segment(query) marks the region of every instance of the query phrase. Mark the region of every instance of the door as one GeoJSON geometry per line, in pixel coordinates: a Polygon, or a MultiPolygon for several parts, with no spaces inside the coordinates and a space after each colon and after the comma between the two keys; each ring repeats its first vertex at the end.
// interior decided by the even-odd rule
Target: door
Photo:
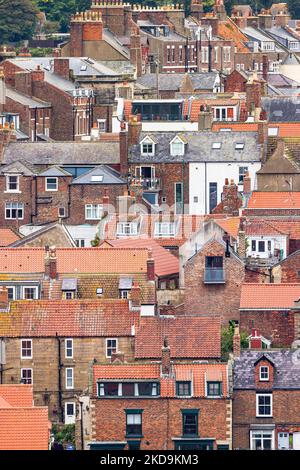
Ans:
{"type": "Polygon", "coordinates": [[[300,432],[297,432],[293,433],[293,449],[296,450],[300,450],[300,432]]]}
{"type": "Polygon", "coordinates": [[[66,402],[65,405],[65,424],[74,424],[75,422],[75,403],[73,402],[66,402]]]}
{"type": "Polygon", "coordinates": [[[289,449],[289,433],[285,432],[279,432],[278,435],[278,449],[281,450],[285,450],[289,449]]]}

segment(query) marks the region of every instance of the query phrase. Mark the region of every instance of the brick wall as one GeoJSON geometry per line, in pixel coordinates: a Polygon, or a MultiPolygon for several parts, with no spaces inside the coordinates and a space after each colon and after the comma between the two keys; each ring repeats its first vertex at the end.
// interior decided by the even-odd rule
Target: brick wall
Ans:
{"type": "Polygon", "coordinates": [[[287,258],[281,263],[280,268],[281,279],[280,279],[282,283],[299,283],[300,281],[300,275],[297,273],[300,273],[300,254],[294,254],[294,256],[287,258]]]}
{"type": "Polygon", "coordinates": [[[203,249],[191,258],[186,264],[184,269],[185,291],[185,309],[186,313],[213,315],[220,315],[224,324],[233,319],[239,320],[239,310],[241,286],[244,279],[244,264],[232,254],[230,258],[225,258],[225,247],[215,240],[213,240],[204,245],[203,249]],[[225,275],[225,284],[204,284],[205,266],[205,260],[206,256],[222,256],[225,275]]]}
{"type": "Polygon", "coordinates": [[[257,425],[262,424],[275,424],[275,448],[278,448],[278,438],[277,433],[283,430],[286,432],[296,432],[300,430],[300,415],[299,410],[300,390],[273,390],[273,418],[256,418],[256,390],[235,390],[233,394],[233,449],[250,449],[250,425],[253,424],[257,425]]]}
{"type": "Polygon", "coordinates": [[[32,210],[35,193],[35,190],[32,178],[25,176],[19,178],[19,187],[20,193],[12,193],[6,192],[6,176],[0,176],[0,192],[1,196],[0,201],[0,222],[1,226],[11,227],[17,229],[22,225],[27,224],[32,222],[32,210]],[[5,207],[6,203],[23,203],[24,207],[23,214],[23,219],[5,219],[5,207]]]}
{"type": "Polygon", "coordinates": [[[242,331],[246,331],[250,336],[252,328],[257,328],[263,336],[272,341],[272,347],[290,347],[294,339],[294,314],[292,311],[280,310],[262,310],[256,311],[254,310],[250,311],[240,311],[240,327],[242,331]]]}
{"type": "Polygon", "coordinates": [[[229,400],[225,399],[170,399],[159,398],[155,399],[92,399],[93,412],[92,429],[92,440],[101,441],[126,441],[126,416],[125,409],[143,409],[142,418],[142,427],[143,437],[141,440],[141,450],[170,450],[174,449],[174,443],[173,438],[182,438],[182,415],[181,410],[190,408],[199,409],[199,416],[198,420],[199,434],[200,438],[211,437],[223,441],[229,441],[229,437],[230,433],[226,419],[229,400]]]}
{"type": "Polygon", "coordinates": [[[65,214],[68,215],[69,191],[69,186],[73,176],[57,177],[58,185],[58,191],[46,191],[46,177],[36,177],[37,185],[37,197],[36,214],[33,221],[37,224],[41,224],[57,220],[59,215],[59,208],[65,208],[65,214]]]}

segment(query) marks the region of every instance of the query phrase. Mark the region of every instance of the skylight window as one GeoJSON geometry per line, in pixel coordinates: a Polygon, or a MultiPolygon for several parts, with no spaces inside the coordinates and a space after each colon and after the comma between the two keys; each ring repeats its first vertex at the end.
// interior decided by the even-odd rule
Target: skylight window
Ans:
{"type": "Polygon", "coordinates": [[[235,148],[237,150],[243,150],[244,148],[244,143],[236,143],[235,148]]]}
{"type": "Polygon", "coordinates": [[[212,149],[220,149],[221,147],[221,143],[219,142],[214,142],[212,145],[212,149]]]}
{"type": "Polygon", "coordinates": [[[81,70],[82,71],[86,71],[87,70],[87,66],[85,65],[81,65],[80,71],[81,70]]]}
{"type": "Polygon", "coordinates": [[[103,180],[103,175],[92,175],[91,177],[91,181],[96,182],[102,182],[103,180]]]}

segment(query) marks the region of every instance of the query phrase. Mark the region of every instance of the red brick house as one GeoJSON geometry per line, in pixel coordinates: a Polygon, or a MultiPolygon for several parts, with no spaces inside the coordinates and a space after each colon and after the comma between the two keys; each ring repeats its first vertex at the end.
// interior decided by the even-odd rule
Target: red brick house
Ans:
{"type": "Polygon", "coordinates": [[[170,361],[170,349],[165,343],[162,352],[161,361],[156,363],[128,364],[95,365],[93,370],[94,378],[94,388],[90,403],[93,410],[91,418],[91,438],[87,445],[91,449],[95,449],[188,450],[231,449],[231,403],[227,364],[213,364],[181,363],[170,361]]]}
{"type": "Polygon", "coordinates": [[[226,325],[231,320],[239,320],[240,295],[244,277],[244,262],[221,240],[213,238],[201,247],[184,265],[184,286],[185,284],[184,296],[185,312],[189,314],[203,314],[220,315],[222,319],[222,323],[226,325]]]}
{"type": "Polygon", "coordinates": [[[290,347],[295,340],[298,339],[298,308],[295,303],[299,299],[300,293],[300,284],[259,284],[247,283],[242,285],[241,291],[240,310],[240,327],[242,331],[246,331],[250,335],[253,328],[257,328],[266,339],[271,342],[273,347],[290,347]]]}
{"type": "Polygon", "coordinates": [[[239,357],[234,360],[233,412],[233,449],[269,450],[300,449],[300,416],[299,411],[300,389],[299,364],[299,350],[274,350],[260,351],[254,350],[242,351],[239,357]]]}

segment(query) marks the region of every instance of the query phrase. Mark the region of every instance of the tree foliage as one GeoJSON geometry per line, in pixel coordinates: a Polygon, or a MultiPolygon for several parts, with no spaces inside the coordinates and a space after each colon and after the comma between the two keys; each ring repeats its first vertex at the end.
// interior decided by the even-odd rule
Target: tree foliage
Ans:
{"type": "Polygon", "coordinates": [[[46,14],[47,21],[59,22],[61,32],[67,32],[69,28],[70,16],[79,11],[84,11],[90,8],[91,4],[91,0],[33,0],[38,9],[46,14]]]}
{"type": "MultiPolygon", "coordinates": [[[[222,359],[226,361],[228,360],[229,356],[229,355],[233,350],[233,341],[234,331],[235,327],[234,322],[230,322],[229,326],[227,327],[222,327],[221,336],[221,349],[222,359]]],[[[248,346],[247,334],[245,332],[241,332],[240,334],[241,340],[241,347],[243,348],[247,348],[248,346]]]]}
{"type": "Polygon", "coordinates": [[[30,0],[0,0],[0,44],[4,44],[10,42],[17,42],[25,39],[29,39],[33,34],[36,22],[37,9],[30,0]]]}

